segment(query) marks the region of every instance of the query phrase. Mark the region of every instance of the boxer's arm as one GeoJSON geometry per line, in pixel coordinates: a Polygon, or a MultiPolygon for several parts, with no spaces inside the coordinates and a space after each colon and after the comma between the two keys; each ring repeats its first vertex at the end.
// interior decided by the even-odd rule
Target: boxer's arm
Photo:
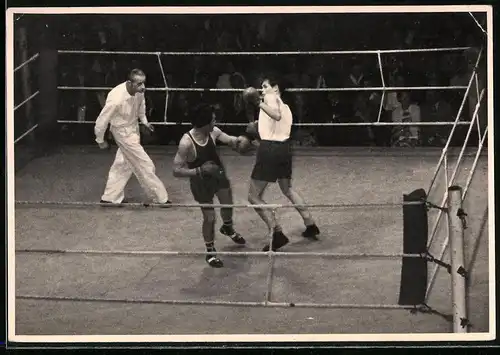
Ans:
{"type": "Polygon", "coordinates": [[[232,147],[232,148],[236,148],[238,144],[238,138],[234,136],[231,136],[227,134],[217,127],[214,127],[213,132],[214,138],[222,143],[232,147]]]}
{"type": "Polygon", "coordinates": [[[187,167],[187,163],[189,160],[189,156],[192,155],[192,151],[193,147],[192,143],[188,137],[185,135],[181,138],[177,152],[174,158],[173,169],[173,173],[174,177],[192,177],[197,175],[197,169],[190,169],[187,167]]]}
{"type": "Polygon", "coordinates": [[[259,104],[260,109],[262,109],[268,116],[274,120],[279,121],[281,120],[281,110],[279,102],[278,97],[274,95],[265,95],[264,97],[264,101],[259,104]]]}
{"type": "Polygon", "coordinates": [[[100,114],[96,120],[94,131],[96,139],[94,140],[99,144],[104,142],[104,135],[114,113],[115,113],[118,106],[116,102],[112,99],[108,98],[100,114]]]}

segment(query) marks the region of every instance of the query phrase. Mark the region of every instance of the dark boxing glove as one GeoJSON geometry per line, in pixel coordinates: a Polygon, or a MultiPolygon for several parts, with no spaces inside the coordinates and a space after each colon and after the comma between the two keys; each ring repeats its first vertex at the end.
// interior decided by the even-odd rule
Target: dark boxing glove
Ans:
{"type": "Polygon", "coordinates": [[[258,131],[258,121],[253,121],[255,122],[250,122],[247,126],[244,133],[241,135],[247,137],[250,141],[257,140],[261,139],[260,138],[258,131]]]}
{"type": "Polygon", "coordinates": [[[242,96],[244,100],[247,104],[250,104],[256,107],[261,103],[261,96],[258,90],[252,87],[247,87],[243,92],[242,96]]]}
{"type": "Polygon", "coordinates": [[[196,169],[197,171],[197,175],[201,177],[215,176],[221,173],[221,168],[216,164],[212,161],[207,161],[209,162],[206,162],[201,166],[196,169]]]}

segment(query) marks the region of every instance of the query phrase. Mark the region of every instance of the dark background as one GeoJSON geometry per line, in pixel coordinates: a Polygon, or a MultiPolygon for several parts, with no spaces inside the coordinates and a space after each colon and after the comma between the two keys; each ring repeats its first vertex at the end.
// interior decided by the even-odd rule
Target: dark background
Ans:
{"type": "MultiPolygon", "coordinates": [[[[364,50],[451,47],[474,47],[475,51],[382,54],[382,66],[386,86],[430,86],[467,85],[479,48],[485,46],[485,36],[468,13],[414,14],[314,14],[200,15],[16,15],[15,27],[16,35],[15,66],[21,63],[17,29],[25,27],[28,34],[27,50],[30,56],[40,51],[42,33],[49,38],[48,44],[58,49],[152,52],[185,51],[279,51],[364,50]]],[[[250,85],[258,87],[263,76],[272,71],[285,77],[290,88],[347,87],[373,87],[382,86],[376,55],[369,54],[349,55],[205,56],[161,56],[168,86],[179,88],[242,88],[250,85]],[[362,79],[353,82],[352,77],[362,79]]],[[[137,66],[147,72],[147,87],[166,87],[156,56],[134,55],[59,54],[59,86],[112,87],[124,81],[129,70],[137,66]]],[[[376,122],[379,111],[381,92],[288,92],[283,99],[292,107],[295,123],[354,122],[376,122]]],[[[297,144],[328,146],[342,145],[357,146],[363,145],[394,146],[392,137],[399,127],[294,127],[293,138],[297,144]]],[[[223,123],[248,122],[248,113],[238,94],[219,92],[169,92],[167,122],[188,122],[189,108],[201,100],[208,101],[218,108],[218,121],[223,123]]],[[[410,103],[419,107],[422,122],[455,121],[465,90],[450,90],[436,91],[408,91],[410,103]],[[438,101],[446,110],[432,110],[438,101]]],[[[107,91],[59,90],[58,120],[95,120],[102,107],[107,91]]],[[[93,124],[61,124],[59,137],[67,143],[92,143],[93,124]]],[[[452,126],[421,128],[417,146],[443,146],[452,126]]],[[[145,144],[176,144],[182,133],[190,128],[186,125],[156,127],[158,132],[153,139],[145,140],[145,144]]],[[[147,95],[148,117],[151,122],[164,122],[165,93],[149,91],[147,95]]],[[[462,145],[468,126],[460,126],[451,144],[462,145]]],[[[395,101],[392,108],[386,103],[381,115],[381,122],[391,122],[395,101]]],[[[486,87],[486,63],[483,59],[478,70],[481,88],[486,87]]],[[[461,120],[471,120],[468,99],[461,114],[461,120]]],[[[29,65],[32,87],[37,85],[36,66],[29,65]]],[[[16,85],[16,104],[23,100],[20,85],[16,85]]],[[[243,127],[225,127],[229,133],[239,134],[243,127]]],[[[473,14],[485,29],[485,14],[473,14]]],[[[486,113],[484,108],[480,113],[482,130],[486,124],[486,113]]],[[[478,140],[470,138],[471,145],[477,145],[478,140]]],[[[25,114],[21,108],[15,116],[25,114]]],[[[15,80],[21,80],[19,71],[15,80]]],[[[476,95],[475,86],[470,95],[476,95]]]]}

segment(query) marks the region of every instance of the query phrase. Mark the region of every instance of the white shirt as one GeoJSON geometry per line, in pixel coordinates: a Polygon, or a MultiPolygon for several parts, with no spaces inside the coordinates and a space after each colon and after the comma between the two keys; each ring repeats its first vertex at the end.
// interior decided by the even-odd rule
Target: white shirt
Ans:
{"type": "Polygon", "coordinates": [[[397,96],[397,92],[388,92],[385,96],[385,98],[384,109],[388,111],[392,111],[399,106],[399,102],[397,96]]]}
{"type": "Polygon", "coordinates": [[[267,94],[264,99],[265,103],[274,108],[279,108],[281,113],[281,119],[277,121],[268,116],[261,108],[258,121],[258,129],[261,140],[280,141],[287,141],[290,137],[293,120],[292,113],[288,105],[284,104],[282,100],[277,95],[271,94],[267,94]]]}
{"type": "MultiPolygon", "coordinates": [[[[410,104],[407,110],[403,110],[402,105],[398,105],[392,112],[392,122],[421,122],[420,110],[420,106],[414,104],[410,104]]],[[[410,132],[412,137],[418,138],[419,134],[419,126],[406,126],[410,132]]]]}
{"type": "Polygon", "coordinates": [[[105,105],[96,121],[94,130],[97,143],[102,143],[104,140],[104,135],[109,124],[111,127],[136,129],[138,124],[138,117],[143,124],[147,124],[145,98],[143,93],[137,93],[133,96],[129,94],[126,88],[126,83],[124,82],[111,90],[108,94],[105,105]]]}

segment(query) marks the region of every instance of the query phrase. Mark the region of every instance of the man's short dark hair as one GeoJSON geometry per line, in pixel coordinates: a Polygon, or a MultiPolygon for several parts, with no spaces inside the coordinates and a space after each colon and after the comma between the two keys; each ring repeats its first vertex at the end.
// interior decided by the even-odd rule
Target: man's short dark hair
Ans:
{"type": "Polygon", "coordinates": [[[138,76],[145,76],[145,73],[140,69],[134,68],[136,69],[132,69],[129,74],[128,78],[131,82],[133,79],[133,77],[138,76]]]}
{"type": "Polygon", "coordinates": [[[274,73],[270,73],[270,74],[264,76],[264,80],[268,81],[270,86],[275,87],[273,86],[278,86],[280,93],[284,93],[285,92],[287,88],[287,84],[284,78],[281,76],[274,73]]]}
{"type": "Polygon", "coordinates": [[[190,115],[191,124],[195,127],[199,128],[207,125],[211,123],[213,119],[214,108],[212,105],[202,102],[192,108],[190,115]]]}

